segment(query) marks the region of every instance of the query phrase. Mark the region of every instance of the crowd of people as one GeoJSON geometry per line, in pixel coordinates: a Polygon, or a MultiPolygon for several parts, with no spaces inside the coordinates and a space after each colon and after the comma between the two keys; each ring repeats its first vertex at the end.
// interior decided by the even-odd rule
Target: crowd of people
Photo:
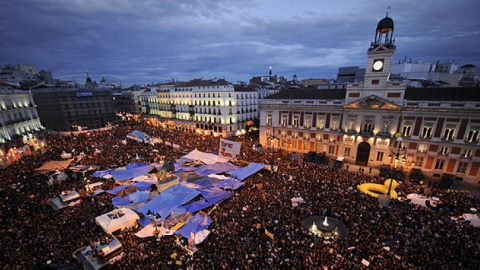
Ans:
{"type": "MultiPolygon", "coordinates": [[[[383,178],[341,168],[305,162],[301,159],[288,159],[288,153],[282,151],[256,150],[251,146],[258,145],[258,138],[247,135],[230,139],[242,142],[241,154],[234,163],[242,167],[251,162],[269,164],[273,160],[278,168],[276,172],[263,170],[245,180],[246,184],[233,192],[233,197],[216,207],[204,210],[214,221],[208,228],[211,232],[193,255],[185,251],[187,240],[170,236],[140,239],[134,235],[142,228],[138,226],[114,233],[123,245],[123,258],[104,269],[367,269],[476,269],[480,263],[480,229],[453,219],[473,207],[478,209],[480,199],[466,193],[451,193],[438,189],[432,189],[442,204],[433,209],[395,200],[387,207],[381,207],[376,199],[358,191],[356,185],[367,182],[383,183],[383,178]],[[312,215],[326,214],[343,222],[349,230],[347,238],[325,239],[314,235],[302,226],[302,221],[312,215]],[[305,202],[295,206],[290,200],[295,197],[302,197],[305,202]],[[265,233],[265,229],[272,233],[273,239],[265,233]]],[[[85,195],[85,184],[102,180],[104,191],[113,188],[116,183],[110,179],[98,179],[69,173],[68,180],[50,186],[45,175],[36,175],[34,171],[46,161],[58,159],[63,151],[74,154],[74,162],[85,165],[97,165],[101,170],[123,166],[138,161],[149,163],[182,156],[182,150],[197,149],[204,152],[218,152],[219,139],[175,129],[166,129],[140,123],[129,123],[104,131],[93,131],[70,136],[47,134],[47,147],[38,153],[28,156],[0,171],[0,266],[4,269],[27,269],[47,264],[56,265],[67,264],[82,267],[71,254],[76,250],[108,238],[106,234],[95,222],[95,217],[113,210],[112,195],[104,193],[92,198],[85,195]],[[80,204],[57,211],[48,206],[47,202],[65,190],[78,190],[82,200],[80,204]],[[124,141],[128,133],[136,129],[180,146],[177,150],[164,143],[152,145],[132,140],[124,141]]],[[[405,181],[396,189],[400,196],[421,191],[422,187],[405,181]]]]}

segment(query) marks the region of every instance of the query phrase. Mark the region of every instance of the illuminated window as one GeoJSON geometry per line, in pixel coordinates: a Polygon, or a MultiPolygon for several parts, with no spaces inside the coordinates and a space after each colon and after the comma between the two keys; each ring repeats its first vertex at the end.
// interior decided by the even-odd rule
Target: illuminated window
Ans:
{"type": "Polygon", "coordinates": [[[288,119],[286,114],[283,114],[282,116],[281,125],[284,127],[288,126],[287,125],[287,119],[288,119]]]}
{"type": "Polygon", "coordinates": [[[268,114],[267,115],[267,124],[266,122],[267,126],[271,126],[272,124],[272,114],[270,113],[268,114]]]}
{"type": "Polygon", "coordinates": [[[464,162],[459,162],[458,168],[457,169],[457,173],[465,173],[468,166],[468,163],[464,162]]]}
{"type": "Polygon", "coordinates": [[[291,126],[295,127],[298,127],[299,125],[299,117],[298,115],[294,115],[293,118],[293,125],[291,126]]]}
{"type": "Polygon", "coordinates": [[[402,136],[407,137],[411,136],[412,128],[412,123],[410,122],[405,122],[402,128],[402,136]]]}
{"type": "Polygon", "coordinates": [[[442,139],[443,138],[445,140],[453,140],[455,135],[455,125],[447,125],[447,126],[444,131],[442,139]]]}
{"type": "Polygon", "coordinates": [[[317,121],[317,129],[323,130],[325,126],[325,121],[323,117],[322,118],[318,118],[317,121]]]}
{"type": "Polygon", "coordinates": [[[304,126],[306,129],[310,129],[312,125],[312,120],[311,116],[307,116],[305,117],[304,126]]]}
{"type": "Polygon", "coordinates": [[[469,131],[465,140],[465,141],[470,143],[474,143],[478,142],[479,138],[480,128],[478,127],[472,127],[469,131]]]}
{"type": "Polygon", "coordinates": [[[442,146],[439,153],[441,155],[447,155],[448,153],[449,148],[445,146],[442,146]]]}
{"type": "Polygon", "coordinates": [[[445,161],[444,159],[437,159],[435,166],[435,169],[438,170],[442,170],[444,165],[445,161]]]}
{"type": "Polygon", "coordinates": [[[383,161],[384,152],[377,152],[376,162],[377,161],[383,161]]]}
{"type": "Polygon", "coordinates": [[[428,148],[428,145],[424,144],[420,144],[418,148],[418,152],[422,153],[426,153],[428,148]]]}
{"type": "Polygon", "coordinates": [[[421,137],[421,138],[428,139],[426,138],[431,138],[432,136],[433,124],[429,123],[426,123],[423,128],[422,130],[421,137]]]}
{"type": "Polygon", "coordinates": [[[351,148],[347,147],[344,149],[344,156],[350,156],[350,154],[351,148]]]}

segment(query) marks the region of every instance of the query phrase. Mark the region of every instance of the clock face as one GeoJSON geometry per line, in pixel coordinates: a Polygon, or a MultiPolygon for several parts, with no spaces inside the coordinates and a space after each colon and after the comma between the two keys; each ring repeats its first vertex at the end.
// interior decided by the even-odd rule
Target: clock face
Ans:
{"type": "Polygon", "coordinates": [[[376,71],[378,71],[382,69],[383,67],[383,62],[380,60],[376,60],[373,65],[373,69],[376,71]]]}

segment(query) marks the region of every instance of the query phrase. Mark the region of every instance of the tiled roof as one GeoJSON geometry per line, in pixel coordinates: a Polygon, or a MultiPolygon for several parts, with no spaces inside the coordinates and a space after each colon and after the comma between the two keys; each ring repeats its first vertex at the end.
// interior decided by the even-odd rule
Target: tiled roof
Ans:
{"type": "Polygon", "coordinates": [[[405,91],[404,99],[408,100],[427,101],[480,101],[480,88],[476,87],[440,87],[436,88],[407,88],[405,91]]]}
{"type": "Polygon", "coordinates": [[[269,96],[264,99],[319,99],[328,100],[339,99],[337,100],[345,99],[346,95],[346,89],[316,89],[312,90],[310,89],[306,90],[288,89],[289,90],[284,90],[277,93],[269,96]]]}

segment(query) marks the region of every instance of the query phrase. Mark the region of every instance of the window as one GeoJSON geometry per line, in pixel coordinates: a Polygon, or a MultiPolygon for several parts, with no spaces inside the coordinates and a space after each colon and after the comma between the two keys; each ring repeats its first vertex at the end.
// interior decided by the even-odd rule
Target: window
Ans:
{"type": "Polygon", "coordinates": [[[338,130],[339,126],[339,119],[337,118],[333,118],[332,121],[330,128],[330,130],[334,131],[337,130],[338,130]]]}
{"type": "Polygon", "coordinates": [[[424,144],[420,144],[418,148],[418,152],[422,153],[426,153],[428,148],[428,145],[424,144]]]}
{"type": "Polygon", "coordinates": [[[445,161],[444,159],[437,159],[435,166],[435,169],[438,170],[442,170],[444,165],[445,161]]]}
{"type": "Polygon", "coordinates": [[[459,162],[458,168],[457,169],[457,173],[465,173],[468,166],[468,163],[464,162],[459,162]]]}
{"type": "Polygon", "coordinates": [[[299,125],[299,117],[298,115],[294,115],[293,118],[293,125],[291,126],[295,127],[298,127],[299,125]]]}
{"type": "Polygon", "coordinates": [[[284,130],[281,131],[281,136],[284,137],[286,137],[286,131],[284,130]]]}
{"type": "Polygon", "coordinates": [[[426,123],[423,128],[422,130],[421,137],[421,138],[428,139],[426,138],[431,138],[432,136],[433,124],[429,123],[426,123]]]}
{"type": "Polygon", "coordinates": [[[384,120],[382,124],[381,133],[383,134],[387,134],[389,131],[390,126],[391,122],[390,120],[384,120]]]}
{"type": "Polygon", "coordinates": [[[284,127],[288,126],[287,125],[287,115],[285,114],[282,115],[281,125],[284,127]]]}
{"type": "Polygon", "coordinates": [[[442,146],[439,153],[441,155],[447,155],[448,153],[449,148],[445,146],[442,146]]]}
{"type": "Polygon", "coordinates": [[[415,166],[422,167],[424,159],[424,157],[422,156],[418,156],[416,157],[415,166]]]}
{"type": "Polygon", "coordinates": [[[377,161],[382,161],[383,160],[384,152],[377,152],[376,162],[377,161]]]}
{"type": "Polygon", "coordinates": [[[407,137],[411,136],[412,128],[412,123],[410,122],[405,122],[402,128],[402,136],[407,137]]]}
{"type": "Polygon", "coordinates": [[[465,141],[470,143],[474,143],[478,142],[479,138],[479,133],[480,127],[472,127],[469,131],[465,140],[465,141]]]}
{"type": "Polygon", "coordinates": [[[443,134],[443,137],[441,137],[445,140],[453,140],[455,135],[455,125],[447,125],[443,134]]]}
{"type": "Polygon", "coordinates": [[[310,129],[312,125],[312,120],[311,116],[306,116],[305,119],[304,126],[306,129],[310,129]]]}
{"type": "Polygon", "coordinates": [[[304,149],[302,150],[306,150],[306,151],[310,149],[310,142],[308,140],[304,140],[303,147],[304,145],[304,149]]]}
{"type": "Polygon", "coordinates": [[[266,122],[267,126],[272,126],[272,114],[270,113],[268,114],[267,115],[267,124],[266,122]]]}
{"type": "Polygon", "coordinates": [[[335,148],[335,146],[334,145],[330,145],[329,148],[328,153],[330,154],[334,154],[335,148]]]}
{"type": "Polygon", "coordinates": [[[322,143],[321,141],[317,141],[315,147],[315,151],[318,153],[322,152],[322,143]]]}
{"type": "Polygon", "coordinates": [[[347,147],[344,149],[344,156],[350,156],[350,154],[351,148],[347,147]]]}
{"type": "Polygon", "coordinates": [[[371,133],[373,131],[374,125],[373,117],[369,116],[371,117],[366,117],[364,123],[363,132],[366,133],[371,133]]]}
{"type": "Polygon", "coordinates": [[[297,132],[293,132],[293,133],[292,137],[296,139],[298,138],[298,133],[297,132]]]}
{"type": "Polygon", "coordinates": [[[295,149],[297,148],[297,140],[295,139],[293,140],[292,141],[292,148],[295,149]]]}
{"type": "Polygon", "coordinates": [[[473,153],[473,150],[471,149],[465,149],[461,156],[464,158],[468,158],[472,157],[473,153]]]}
{"type": "Polygon", "coordinates": [[[347,131],[355,131],[355,121],[356,119],[352,117],[349,117],[347,127],[347,131]]]}
{"type": "Polygon", "coordinates": [[[322,118],[318,118],[317,121],[317,129],[322,130],[324,129],[325,125],[325,121],[323,117],[322,118]]]}

